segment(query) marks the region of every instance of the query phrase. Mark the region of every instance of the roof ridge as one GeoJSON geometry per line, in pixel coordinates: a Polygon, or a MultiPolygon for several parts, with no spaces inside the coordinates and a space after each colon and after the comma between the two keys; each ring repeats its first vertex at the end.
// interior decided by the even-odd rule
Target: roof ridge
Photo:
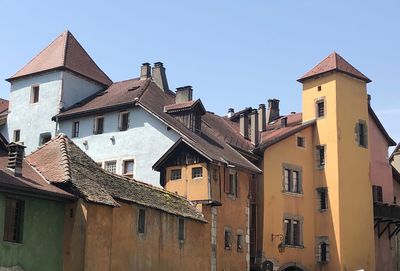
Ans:
{"type": "Polygon", "coordinates": [[[69,153],[66,142],[66,140],[68,140],[65,134],[61,133],[60,133],[57,138],[57,139],[61,139],[60,142],[60,149],[62,158],[61,159],[61,165],[64,166],[64,171],[67,178],[68,179],[64,181],[72,180],[71,179],[70,162],[70,158],[69,153]]]}
{"type": "Polygon", "coordinates": [[[20,69],[11,76],[10,78],[12,78],[21,71],[27,66],[31,63],[43,52],[47,49],[57,40],[67,31],[65,31],[63,32],[59,35],[50,43],[43,49],[38,53],[26,64],[20,69]]]}
{"type": "Polygon", "coordinates": [[[67,51],[69,36],[70,32],[67,30],[65,31],[66,35],[66,36],[64,44],[63,56],[62,65],[65,66],[66,64],[67,51]]]}

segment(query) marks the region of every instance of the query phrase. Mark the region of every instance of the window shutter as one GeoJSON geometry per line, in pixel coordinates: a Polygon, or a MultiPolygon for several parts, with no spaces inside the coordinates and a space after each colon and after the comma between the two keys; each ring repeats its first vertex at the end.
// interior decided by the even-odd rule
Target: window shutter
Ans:
{"type": "Polygon", "coordinates": [[[290,173],[289,170],[285,169],[284,172],[284,191],[289,191],[289,177],[290,173]]]}
{"type": "Polygon", "coordinates": [[[97,118],[94,118],[93,125],[93,134],[97,134],[97,118]]]}
{"type": "Polygon", "coordinates": [[[239,181],[238,177],[239,175],[237,171],[235,174],[235,185],[234,183],[235,187],[234,186],[235,190],[234,192],[236,197],[238,197],[239,193],[238,195],[239,189],[239,181]]]}
{"type": "Polygon", "coordinates": [[[330,260],[329,245],[330,244],[326,244],[326,262],[329,262],[330,260]]]}
{"type": "Polygon", "coordinates": [[[230,187],[229,182],[230,184],[229,180],[230,182],[229,177],[229,173],[227,168],[224,168],[225,176],[224,191],[225,193],[229,193],[230,191],[230,187]]]}

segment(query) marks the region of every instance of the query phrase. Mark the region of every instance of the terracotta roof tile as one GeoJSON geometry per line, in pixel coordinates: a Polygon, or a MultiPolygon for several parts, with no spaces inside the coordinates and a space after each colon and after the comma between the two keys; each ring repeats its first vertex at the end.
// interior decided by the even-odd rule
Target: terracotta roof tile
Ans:
{"type": "Polygon", "coordinates": [[[62,186],[69,186],[87,201],[116,207],[119,206],[117,200],[123,200],[159,210],[176,215],[206,222],[202,214],[188,201],[184,198],[170,192],[133,180],[129,180],[123,177],[107,172],[100,167],[86,154],[69,139],[65,135],[61,134],[27,157],[28,161],[51,182],[58,183],[60,172],[63,172],[63,176],[66,180],[62,186]],[[48,158],[42,157],[49,157],[54,159],[57,163],[48,164],[48,158]],[[57,164],[62,165],[62,171],[57,168],[57,164]]]}
{"type": "Polygon", "coordinates": [[[0,97],[0,114],[8,110],[9,105],[9,101],[4,99],[1,99],[0,97]]]}
{"type": "Polygon", "coordinates": [[[189,109],[196,104],[199,100],[192,100],[187,102],[176,104],[172,104],[164,106],[164,111],[169,112],[169,111],[182,110],[189,109]]]}
{"type": "Polygon", "coordinates": [[[102,71],[70,32],[66,31],[59,36],[19,71],[7,80],[10,81],[29,75],[56,69],[66,69],[77,73],[104,85],[108,86],[112,84],[112,80],[102,71]]]}
{"type": "Polygon", "coordinates": [[[344,73],[364,81],[368,83],[372,81],[371,80],[355,68],[349,63],[345,59],[335,52],[331,54],[304,75],[297,81],[302,82],[306,80],[314,77],[331,71],[335,71],[344,73]]]}

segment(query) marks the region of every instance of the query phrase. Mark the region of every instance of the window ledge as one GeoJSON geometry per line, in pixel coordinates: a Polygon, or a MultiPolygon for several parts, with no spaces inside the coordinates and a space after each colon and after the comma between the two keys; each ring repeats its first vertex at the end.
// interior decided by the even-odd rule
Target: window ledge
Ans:
{"type": "Polygon", "coordinates": [[[25,245],[22,243],[7,241],[3,240],[4,245],[9,246],[19,247],[25,245]]]}
{"type": "Polygon", "coordinates": [[[302,193],[291,192],[283,190],[282,191],[282,192],[284,195],[298,197],[304,197],[304,194],[302,193]]]}
{"type": "Polygon", "coordinates": [[[283,245],[287,248],[302,249],[306,248],[303,246],[305,245],[283,245]]]}
{"type": "Polygon", "coordinates": [[[319,209],[318,211],[321,213],[327,213],[328,211],[328,209],[319,209]]]}

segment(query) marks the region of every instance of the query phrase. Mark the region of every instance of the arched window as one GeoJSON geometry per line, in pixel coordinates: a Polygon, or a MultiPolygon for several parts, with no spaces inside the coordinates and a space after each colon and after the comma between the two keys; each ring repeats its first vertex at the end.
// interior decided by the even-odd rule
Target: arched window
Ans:
{"type": "Polygon", "coordinates": [[[329,262],[329,242],[327,237],[325,236],[319,236],[321,237],[317,237],[316,257],[316,261],[319,263],[325,263],[329,262]]]}

